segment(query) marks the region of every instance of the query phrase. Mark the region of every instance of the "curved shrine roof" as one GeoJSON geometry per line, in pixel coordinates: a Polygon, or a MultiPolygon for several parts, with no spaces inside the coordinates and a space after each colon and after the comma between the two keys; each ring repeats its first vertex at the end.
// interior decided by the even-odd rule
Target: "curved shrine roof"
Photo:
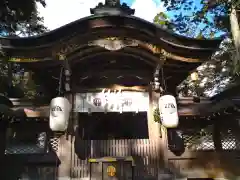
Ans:
{"type": "MultiPolygon", "coordinates": [[[[72,80],[81,87],[85,85],[89,87],[97,82],[100,82],[100,77],[109,77],[109,83],[115,82],[119,75],[126,75],[125,79],[120,82],[133,81],[129,76],[135,75],[135,80],[140,77],[148,83],[152,80],[152,75],[155,69],[159,64],[163,67],[166,78],[166,83],[171,91],[175,91],[176,86],[187,77],[188,73],[193,70],[204,61],[209,59],[213,53],[217,50],[221,42],[221,39],[212,39],[212,40],[188,38],[168,31],[155,24],[133,16],[133,10],[123,7],[118,1],[118,6],[111,5],[106,1],[105,5],[98,5],[95,9],[91,9],[92,15],[75,21],[57,29],[38,36],[23,38],[0,37],[0,41],[1,47],[6,56],[14,58],[13,61],[21,63],[26,67],[35,71],[38,77],[42,77],[40,85],[44,83],[49,90],[54,81],[57,87],[58,82],[49,77],[57,76],[60,72],[60,67],[65,64],[63,60],[67,60],[73,72],[75,79],[72,80]],[[90,76],[86,79],[85,71],[90,76]],[[95,72],[99,72],[97,76],[95,72]]],[[[107,79],[103,79],[105,84],[107,79]]],[[[50,89],[57,89],[53,87],[50,89]]]]}
{"type": "Polygon", "coordinates": [[[113,15],[109,14],[105,15],[99,14],[101,15],[94,15],[75,21],[57,29],[38,36],[34,36],[25,38],[18,38],[0,37],[1,47],[7,55],[14,57],[39,58],[54,57],[58,53],[74,42],[74,45],[83,46],[88,45],[90,41],[96,40],[109,37],[116,37],[124,39],[127,38],[136,40],[159,47],[167,52],[183,57],[189,57],[201,59],[209,58],[218,47],[222,39],[208,40],[202,40],[189,38],[175,34],[163,29],[157,25],[136,17],[127,15],[113,15]]]}

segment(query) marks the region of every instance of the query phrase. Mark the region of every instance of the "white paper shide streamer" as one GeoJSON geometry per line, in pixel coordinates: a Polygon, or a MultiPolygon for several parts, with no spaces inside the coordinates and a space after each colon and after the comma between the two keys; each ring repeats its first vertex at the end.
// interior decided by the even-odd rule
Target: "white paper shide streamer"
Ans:
{"type": "Polygon", "coordinates": [[[159,98],[159,106],[160,116],[162,124],[163,125],[167,128],[173,128],[177,127],[179,122],[179,118],[177,108],[176,98],[174,96],[170,95],[164,95],[159,98]]]}
{"type": "Polygon", "coordinates": [[[50,105],[50,112],[49,125],[52,131],[64,131],[67,129],[71,108],[70,102],[66,98],[62,97],[57,97],[53,99],[52,98],[50,105]]]}

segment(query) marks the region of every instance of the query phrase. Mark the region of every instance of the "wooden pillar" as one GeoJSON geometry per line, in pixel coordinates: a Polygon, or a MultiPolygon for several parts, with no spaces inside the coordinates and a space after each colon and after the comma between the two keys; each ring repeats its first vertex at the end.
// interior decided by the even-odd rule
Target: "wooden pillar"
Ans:
{"type": "Polygon", "coordinates": [[[160,93],[149,91],[149,102],[148,119],[148,123],[149,137],[150,141],[155,143],[155,145],[157,153],[155,159],[157,159],[158,174],[161,174],[161,171],[163,167],[165,167],[166,162],[167,158],[166,159],[167,140],[166,142],[167,136],[166,130],[164,127],[163,128],[159,122],[155,122],[154,119],[154,111],[158,106],[158,102],[160,95],[160,93]]]}
{"type": "Polygon", "coordinates": [[[219,117],[216,117],[212,120],[214,121],[213,132],[213,140],[216,152],[217,151],[221,151],[222,149],[221,136],[220,127],[221,125],[219,119],[216,119],[219,117]]]}
{"type": "Polygon", "coordinates": [[[150,139],[156,141],[154,142],[158,144],[156,146],[158,153],[158,161],[159,159],[158,166],[158,170],[161,175],[162,168],[168,168],[168,143],[167,128],[166,128],[159,123],[154,121],[154,109],[158,107],[158,101],[160,97],[160,93],[152,91],[149,91],[149,103],[148,120],[149,138],[150,139]]]}
{"type": "Polygon", "coordinates": [[[163,126],[160,127],[161,133],[161,145],[163,165],[166,169],[167,168],[169,167],[168,158],[168,137],[167,128],[163,126]]]}
{"type": "Polygon", "coordinates": [[[74,133],[72,132],[74,131],[73,126],[74,119],[73,112],[73,103],[74,103],[72,94],[69,94],[65,96],[69,101],[72,105],[72,111],[70,115],[69,121],[68,128],[66,133],[60,137],[59,146],[57,154],[60,161],[60,164],[58,170],[58,178],[61,179],[69,179],[71,178],[72,170],[71,164],[72,160],[72,154],[71,156],[72,148],[72,138],[74,133]]]}
{"type": "Polygon", "coordinates": [[[61,179],[71,179],[72,169],[71,165],[72,161],[72,156],[71,156],[73,140],[74,130],[74,115],[73,117],[74,111],[74,97],[72,93],[71,92],[71,79],[72,75],[70,66],[68,60],[64,54],[60,54],[58,59],[63,61],[64,73],[65,77],[64,84],[64,88],[66,92],[65,96],[69,101],[72,106],[70,115],[69,119],[68,128],[65,135],[63,135],[60,139],[58,155],[60,162],[61,162],[58,171],[58,178],[61,179]]]}
{"type": "Polygon", "coordinates": [[[157,104],[158,100],[158,94],[152,91],[152,90],[150,87],[149,94],[149,101],[148,118],[148,125],[149,139],[159,139],[161,135],[160,130],[160,125],[159,123],[154,121],[154,111],[155,107],[158,103],[157,104]]]}
{"type": "Polygon", "coordinates": [[[5,122],[1,119],[0,126],[0,166],[1,164],[0,173],[0,179],[6,179],[5,174],[6,176],[5,171],[6,173],[5,166],[6,168],[5,163],[5,159],[4,161],[5,156],[6,140],[6,139],[7,123],[5,122]]]}
{"type": "Polygon", "coordinates": [[[66,179],[70,179],[71,175],[71,144],[71,135],[69,135],[65,134],[67,135],[62,135],[60,138],[59,145],[58,149],[59,149],[57,154],[60,161],[60,164],[58,170],[58,179],[64,178],[66,179]]]}

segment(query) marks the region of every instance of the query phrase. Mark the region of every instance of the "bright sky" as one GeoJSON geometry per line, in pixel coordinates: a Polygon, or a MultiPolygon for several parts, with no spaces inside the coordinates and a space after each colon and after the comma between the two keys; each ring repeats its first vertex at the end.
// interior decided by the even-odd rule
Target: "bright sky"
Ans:
{"type": "MultiPolygon", "coordinates": [[[[38,8],[40,15],[44,17],[44,22],[45,26],[52,30],[79,19],[90,15],[90,8],[92,8],[96,6],[99,2],[104,2],[104,0],[46,0],[47,7],[45,8],[39,5],[38,8]]],[[[148,21],[152,22],[156,14],[160,12],[165,10],[161,3],[160,4],[158,0],[122,0],[122,2],[126,2],[131,8],[135,9],[135,16],[139,17],[148,21]]]]}

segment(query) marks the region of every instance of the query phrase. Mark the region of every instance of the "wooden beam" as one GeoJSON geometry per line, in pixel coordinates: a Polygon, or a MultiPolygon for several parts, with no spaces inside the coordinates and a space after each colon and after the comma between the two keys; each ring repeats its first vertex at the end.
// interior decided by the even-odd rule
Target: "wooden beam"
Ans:
{"type": "Polygon", "coordinates": [[[111,52],[107,51],[89,52],[89,54],[83,55],[82,56],[83,52],[80,52],[69,57],[69,60],[72,61],[71,64],[75,64],[84,60],[87,60],[97,58],[101,56],[115,56],[128,57],[132,58],[139,59],[139,61],[143,61],[150,65],[155,66],[156,63],[160,63],[160,59],[158,57],[154,56],[149,53],[142,51],[134,49],[134,52],[131,48],[131,51],[128,52],[127,49],[123,49],[125,50],[111,52]]]}
{"type": "Polygon", "coordinates": [[[72,87],[72,91],[76,93],[96,92],[100,92],[105,89],[119,90],[121,89],[123,91],[130,91],[143,92],[147,92],[149,87],[150,86],[130,86],[132,87],[117,85],[119,84],[114,84],[112,85],[111,85],[107,87],[103,87],[93,88],[81,87],[74,85],[72,87]]]}
{"type": "MultiPolygon", "coordinates": [[[[142,69],[130,70],[119,69],[103,70],[92,69],[91,71],[77,72],[73,72],[73,79],[74,81],[78,81],[79,78],[84,78],[89,77],[87,78],[97,77],[97,78],[105,76],[108,77],[115,78],[119,76],[126,76],[139,77],[140,80],[142,78],[143,80],[151,82],[153,80],[153,76],[154,72],[152,71],[142,69]]],[[[167,80],[171,78],[171,83],[173,83],[173,79],[176,74],[176,77],[180,79],[180,83],[183,79],[182,78],[184,71],[185,70],[175,70],[172,72],[173,71],[165,73],[165,80],[167,80]]],[[[179,83],[179,81],[176,82],[179,83]]]]}
{"type": "Polygon", "coordinates": [[[151,80],[153,76],[152,77],[152,72],[144,70],[145,69],[137,70],[124,70],[116,69],[114,70],[110,69],[112,70],[97,71],[95,70],[91,71],[87,71],[78,73],[77,72],[75,76],[79,77],[77,78],[82,78],[87,76],[91,77],[96,76],[94,77],[108,76],[112,77],[121,76],[138,76],[147,79],[151,80]]]}
{"type": "MultiPolygon", "coordinates": [[[[212,102],[205,98],[202,98],[201,102],[199,103],[195,103],[192,101],[192,97],[188,97],[186,98],[181,98],[177,99],[178,107],[178,111],[180,116],[188,116],[188,118],[193,120],[194,122],[194,116],[200,117],[201,116],[205,116],[207,113],[207,111],[211,105],[212,102]]],[[[33,108],[36,109],[32,112],[26,113],[27,118],[28,117],[35,118],[48,117],[49,115],[49,105],[44,105],[33,108]]],[[[108,87],[108,88],[114,90],[118,90],[127,91],[148,92],[149,90],[149,86],[139,86],[127,87],[118,85],[114,85],[110,87],[108,87]]],[[[26,108],[30,108],[34,106],[31,102],[31,100],[27,100],[21,101],[19,100],[17,104],[15,103],[16,106],[12,110],[17,110],[26,108]]],[[[82,86],[81,88],[77,87],[73,87],[74,94],[75,93],[81,93],[92,92],[90,93],[97,92],[102,92],[102,90],[107,88],[105,88],[85,89],[82,86]]]]}
{"type": "MultiPolygon", "coordinates": [[[[180,117],[186,117],[191,120],[193,121],[202,116],[203,117],[205,115],[204,112],[200,112],[198,111],[198,107],[195,105],[190,106],[186,108],[181,106],[181,104],[179,104],[178,111],[180,117]]],[[[22,117],[24,120],[27,116],[27,118],[32,118],[33,123],[34,122],[34,118],[48,118],[49,116],[49,106],[42,106],[38,107],[35,107],[35,109],[32,113],[28,113],[27,112],[26,117],[22,117]]],[[[98,92],[100,91],[96,91],[92,90],[87,92],[98,92]]],[[[147,92],[145,91],[137,90],[139,91],[137,92],[147,92]]],[[[87,93],[84,91],[82,92],[78,92],[81,93],[87,93]]],[[[129,91],[134,91],[132,90],[126,90],[129,91]]],[[[14,107],[13,109],[15,109],[14,107]]],[[[21,118],[20,116],[19,118],[21,118]]],[[[31,122],[30,120],[29,122],[31,122]]]]}

